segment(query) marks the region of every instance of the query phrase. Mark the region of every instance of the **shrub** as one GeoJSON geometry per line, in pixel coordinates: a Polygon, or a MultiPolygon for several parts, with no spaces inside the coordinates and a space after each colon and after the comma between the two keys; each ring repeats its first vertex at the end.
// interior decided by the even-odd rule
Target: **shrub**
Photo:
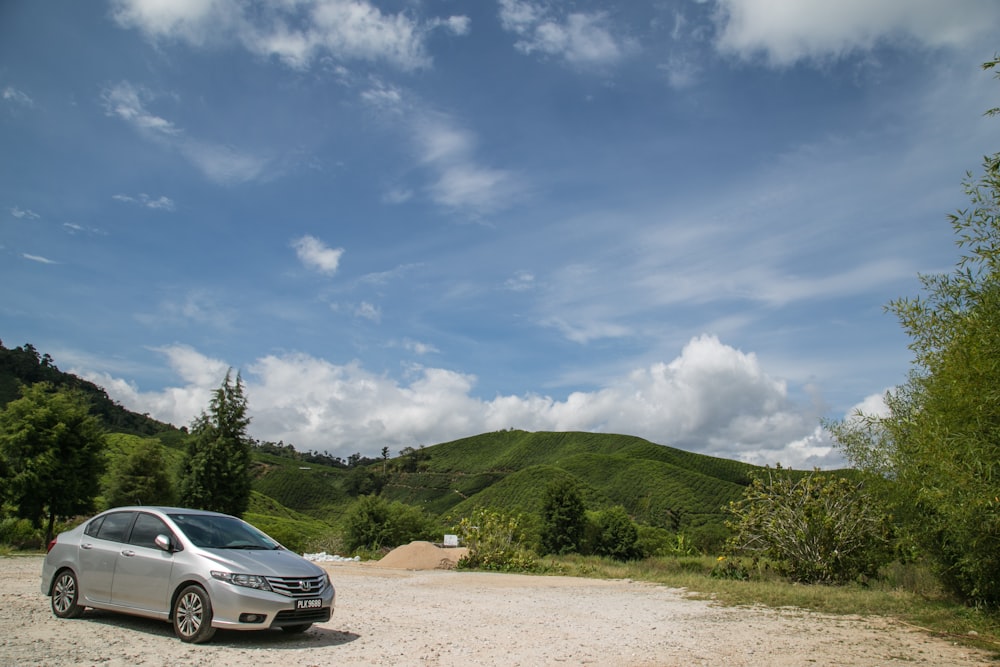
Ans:
{"type": "Polygon", "coordinates": [[[420,509],[397,501],[390,502],[378,496],[370,495],[361,497],[345,512],[344,523],[344,544],[347,549],[352,551],[360,549],[377,550],[386,547],[394,547],[416,540],[432,540],[439,532],[433,519],[420,509]]]}
{"type": "Polygon", "coordinates": [[[619,505],[603,511],[598,514],[596,520],[596,540],[594,546],[594,554],[609,557],[622,561],[634,560],[640,557],[640,553],[638,545],[638,529],[623,507],[619,505]]]}
{"type": "Polygon", "coordinates": [[[535,557],[525,546],[520,516],[510,516],[497,511],[481,510],[470,518],[463,518],[455,530],[463,545],[468,548],[468,555],[459,560],[459,569],[481,569],[499,571],[533,571],[536,567],[535,557]]]}
{"type": "Polygon", "coordinates": [[[779,470],[775,472],[768,470],[767,481],[758,475],[746,490],[743,498],[727,507],[732,519],[729,525],[736,531],[727,548],[732,553],[767,558],[773,562],[778,572],[799,583],[842,583],[876,575],[879,568],[890,560],[889,519],[863,486],[843,478],[825,476],[814,472],[796,479],[790,474],[779,470]]]}

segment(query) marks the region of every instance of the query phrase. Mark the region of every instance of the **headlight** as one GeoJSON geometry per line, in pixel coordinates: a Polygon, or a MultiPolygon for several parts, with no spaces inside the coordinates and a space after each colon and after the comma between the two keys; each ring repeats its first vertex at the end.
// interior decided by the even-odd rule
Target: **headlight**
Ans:
{"type": "Polygon", "coordinates": [[[263,576],[219,571],[212,571],[211,574],[213,578],[238,586],[246,587],[261,590],[268,591],[272,590],[266,579],[263,576]]]}

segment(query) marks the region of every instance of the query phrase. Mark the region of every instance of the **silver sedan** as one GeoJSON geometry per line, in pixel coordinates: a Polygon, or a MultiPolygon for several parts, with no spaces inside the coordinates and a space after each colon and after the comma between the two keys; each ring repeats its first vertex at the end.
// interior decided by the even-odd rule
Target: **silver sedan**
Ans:
{"type": "Polygon", "coordinates": [[[336,594],[324,569],[285,549],[274,540],[241,519],[220,513],[168,507],[125,507],[109,510],[52,540],[42,568],[41,593],[51,597],[52,612],[59,618],[79,618],[85,607],[122,612],[172,622],[176,634],[182,641],[196,643],[208,641],[217,629],[256,630],[279,627],[288,632],[302,632],[315,623],[330,620],[336,594]]]}

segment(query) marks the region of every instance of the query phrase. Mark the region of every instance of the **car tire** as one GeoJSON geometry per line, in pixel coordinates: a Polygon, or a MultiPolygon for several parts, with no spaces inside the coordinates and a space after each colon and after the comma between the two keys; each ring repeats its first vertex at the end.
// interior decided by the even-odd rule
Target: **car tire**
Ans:
{"type": "Polygon", "coordinates": [[[282,630],[287,633],[293,634],[297,634],[302,633],[309,629],[314,624],[310,623],[304,623],[306,624],[288,625],[282,626],[282,630]]]}
{"type": "Polygon", "coordinates": [[[180,592],[173,605],[173,624],[176,636],[183,642],[192,643],[202,643],[208,641],[214,634],[216,629],[212,627],[213,612],[210,599],[206,591],[198,585],[189,585],[180,592]]]}
{"type": "Polygon", "coordinates": [[[53,583],[51,593],[51,607],[55,616],[66,619],[80,618],[85,608],[79,604],[79,588],[78,581],[74,572],[68,569],[64,569],[58,572],[53,583]]]}

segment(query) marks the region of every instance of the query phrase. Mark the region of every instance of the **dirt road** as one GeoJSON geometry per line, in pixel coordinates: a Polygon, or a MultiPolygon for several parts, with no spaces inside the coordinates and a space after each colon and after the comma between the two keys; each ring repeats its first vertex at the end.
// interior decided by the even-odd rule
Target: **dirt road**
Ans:
{"type": "Polygon", "coordinates": [[[91,665],[105,667],[208,665],[215,667],[302,667],[336,665],[461,666],[474,665],[741,666],[997,665],[990,656],[885,620],[825,616],[793,610],[728,608],[686,599],[680,591],[643,583],[446,571],[405,571],[347,563],[326,563],[338,591],[334,619],[297,636],[276,631],[252,632],[219,631],[209,645],[187,645],[175,639],[169,624],[90,610],[79,620],[60,620],[52,616],[47,599],[38,592],[41,557],[0,557],[0,664],[4,667],[91,665]]]}

